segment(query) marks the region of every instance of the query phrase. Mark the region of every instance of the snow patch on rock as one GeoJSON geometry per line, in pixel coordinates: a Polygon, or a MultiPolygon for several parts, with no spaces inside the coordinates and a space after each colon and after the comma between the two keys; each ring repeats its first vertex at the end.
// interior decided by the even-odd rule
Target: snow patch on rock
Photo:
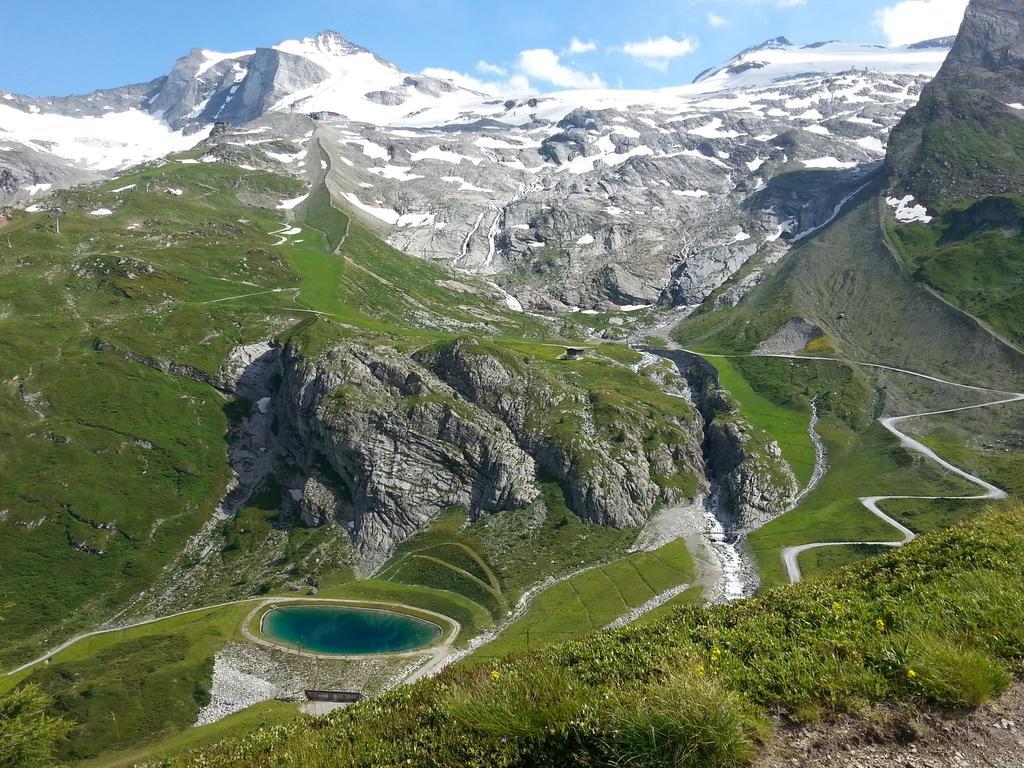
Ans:
{"type": "Polygon", "coordinates": [[[292,210],[307,199],[310,194],[307,193],[295,198],[288,200],[282,200],[280,204],[277,207],[278,210],[292,210]]]}
{"type": "Polygon", "coordinates": [[[802,161],[805,168],[814,169],[833,169],[846,170],[856,167],[857,162],[847,162],[841,161],[834,157],[829,156],[825,157],[817,158],[802,161]]]}
{"type": "Polygon", "coordinates": [[[907,195],[902,198],[889,197],[885,199],[888,205],[894,209],[894,215],[897,220],[904,223],[918,222],[925,223],[929,223],[934,219],[928,213],[926,208],[919,204],[914,204],[914,195],[907,195]]]}

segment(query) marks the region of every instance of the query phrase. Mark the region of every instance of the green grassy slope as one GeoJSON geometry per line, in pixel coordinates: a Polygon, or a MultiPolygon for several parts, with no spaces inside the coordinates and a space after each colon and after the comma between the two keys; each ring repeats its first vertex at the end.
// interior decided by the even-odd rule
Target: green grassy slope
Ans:
{"type": "Polygon", "coordinates": [[[954,304],[984,321],[1005,338],[1020,346],[1024,344],[1024,316],[1019,309],[1024,303],[1024,199],[1017,195],[1005,195],[947,208],[930,224],[915,223],[901,224],[891,220],[886,221],[886,232],[894,247],[914,275],[954,304]]]}
{"type": "Polygon", "coordinates": [[[524,615],[505,629],[495,640],[484,646],[470,658],[476,661],[499,658],[514,652],[530,651],[577,637],[601,629],[612,621],[669,589],[690,582],[694,576],[692,558],[683,542],[678,540],[653,552],[637,553],[576,575],[541,592],[524,615]]]}
{"type": "Polygon", "coordinates": [[[901,187],[913,193],[930,207],[945,210],[962,202],[1019,190],[1024,182],[1024,125],[1015,110],[1003,103],[1004,94],[986,93],[979,83],[957,82],[951,70],[933,80],[924,90],[916,107],[910,110],[892,131],[888,145],[888,163],[899,179],[901,187]]]}
{"type": "Polygon", "coordinates": [[[1024,373],[1024,357],[993,338],[988,332],[929,294],[891,255],[881,238],[878,190],[871,190],[863,194],[842,217],[818,235],[797,245],[786,259],[735,307],[696,314],[681,324],[677,337],[685,347],[699,351],[729,353],[750,351],[793,317],[803,317],[821,327],[843,357],[860,361],[881,363],[982,385],[1013,387],[1024,373]]]}
{"type": "MultiPolygon", "coordinates": [[[[566,346],[545,321],[506,309],[484,284],[460,276],[476,290],[451,292],[446,271],[388,247],[316,189],[288,223],[276,204],[301,193],[301,182],[283,175],[195,161],[194,152],[146,166],[99,186],[60,193],[60,234],[46,212],[15,212],[0,248],[0,416],[0,563],[0,603],[13,602],[0,626],[0,665],[11,666],[109,618],[155,581],[211,515],[229,480],[225,438],[229,425],[250,404],[229,399],[214,386],[233,347],[269,338],[290,339],[312,353],[340,340],[387,345],[409,353],[470,335],[535,367],[591,407],[604,430],[618,417],[640,413],[675,430],[680,403],[664,397],[655,384],[627,370],[637,355],[619,345],[605,344],[580,366],[558,361],[566,346]],[[189,376],[165,373],[171,363],[190,370],[189,376]]],[[[324,595],[402,602],[450,615],[464,627],[459,643],[493,622],[533,580],[623,554],[636,533],[586,525],[567,509],[557,484],[543,484],[549,512],[530,524],[494,515],[418,556],[393,580],[353,581],[350,552],[341,527],[283,526],[279,516],[281,490],[270,483],[214,532],[213,574],[196,601],[279,593],[288,579],[318,586],[324,595]]],[[[115,650],[88,640],[35,676],[59,698],[56,707],[81,723],[64,755],[84,757],[139,744],[189,725],[208,690],[211,658],[228,636],[196,626],[159,640],[134,639],[115,650]],[[156,690],[173,690],[180,707],[162,717],[150,698],[156,690]]],[[[694,477],[662,478],[675,487],[694,486],[694,477]]]]}
{"type": "MultiPolygon", "coordinates": [[[[712,360],[722,373],[722,383],[740,395],[741,415],[770,434],[777,434],[784,453],[793,462],[795,435],[799,422],[794,416],[816,400],[822,420],[817,427],[826,444],[830,471],[797,508],[750,535],[749,541],[765,583],[782,583],[786,578],[781,556],[783,547],[821,541],[890,540],[893,531],[861,506],[859,496],[893,494],[950,495],[975,493],[975,489],[904,449],[873,420],[883,413],[904,413],[953,407],[992,398],[933,384],[901,374],[884,374],[872,369],[836,362],[741,358],[712,360]]],[[[800,246],[781,269],[733,309],[684,321],[678,334],[688,348],[739,351],[772,333],[773,311],[785,307],[779,316],[806,316],[823,325],[844,354],[856,359],[888,363],[893,360],[925,372],[962,365],[950,378],[973,383],[999,371],[999,359],[1011,366],[997,380],[1010,383],[1015,357],[1008,351],[980,369],[963,348],[988,346],[975,325],[966,343],[944,348],[937,340],[961,326],[954,313],[913,285],[883,248],[852,240],[851,224],[842,220],[822,236],[822,247],[800,246]],[[913,296],[912,308],[928,306],[939,333],[902,308],[884,305],[913,296]],[[886,286],[874,278],[871,270],[885,269],[897,285],[886,286]],[[875,294],[880,300],[861,307],[852,302],[855,297],[869,298],[875,294]],[[837,269],[846,276],[838,284],[824,270],[837,269]],[[907,340],[900,337],[900,324],[908,321],[907,340]],[[848,322],[853,314],[866,325],[855,327],[848,322]],[[794,283],[807,287],[806,295],[797,294],[794,283]],[[879,325],[877,314],[894,326],[879,325]]],[[[932,446],[943,456],[967,468],[976,467],[983,477],[1014,490],[1014,455],[982,449],[1016,409],[1011,406],[997,416],[978,410],[975,440],[965,431],[932,446]]],[[[958,502],[955,515],[944,502],[894,502],[886,508],[918,532],[928,532],[979,512],[980,502],[958,502]]],[[[805,553],[800,564],[807,576],[878,552],[868,548],[839,548],[805,553]]],[[[873,201],[867,201],[851,215],[861,224],[872,221],[873,201]]],[[[1016,428],[1006,423],[1001,442],[1010,444],[1016,428]]],[[[929,419],[910,422],[910,429],[928,429],[929,419]]]]}
{"type": "MultiPolygon", "coordinates": [[[[828,448],[831,469],[816,488],[805,497],[797,508],[751,534],[749,538],[763,581],[768,584],[786,583],[786,576],[781,557],[783,547],[821,541],[888,541],[896,538],[892,528],[867,511],[858,500],[861,496],[894,494],[917,495],[971,495],[975,487],[947,474],[936,465],[901,447],[896,439],[877,424],[861,432],[853,432],[824,423],[819,428],[828,448]]],[[[975,502],[974,510],[977,514],[984,506],[975,502]]],[[[811,576],[815,571],[813,565],[806,573],[811,576]]]]}
{"type": "MultiPolygon", "coordinates": [[[[9,385],[0,392],[0,463],[7,479],[0,491],[1,597],[17,603],[0,630],[0,663],[27,657],[49,642],[106,617],[130,596],[143,590],[211,514],[228,480],[224,435],[233,412],[223,397],[208,386],[124,359],[122,351],[187,366],[215,378],[232,347],[283,333],[305,320],[299,337],[310,351],[345,337],[411,350],[472,331],[555,368],[559,348],[543,322],[508,311],[484,291],[454,293],[441,284],[448,276],[439,266],[397,253],[334,207],[320,189],[298,211],[297,233],[271,234],[288,226],[274,204],[302,190],[296,179],[218,164],[173,162],[148,166],[101,186],[61,193],[61,233],[55,234],[49,214],[18,212],[5,230],[13,246],[0,248],[0,373],[9,385]],[[98,353],[92,345],[98,339],[114,348],[98,353]],[[267,208],[241,202],[266,199],[267,208]]],[[[567,371],[566,385],[587,387],[612,404],[657,397],[656,388],[611,359],[624,353],[610,346],[609,357],[596,357],[577,373],[567,371]]],[[[225,529],[225,560],[260,556],[274,536],[272,499],[258,499],[225,529]]],[[[314,535],[289,532],[286,547],[298,562],[324,542],[314,535]]],[[[344,578],[345,562],[332,564],[344,578]]]]}
{"type": "Polygon", "coordinates": [[[177,732],[144,747],[120,751],[80,762],[81,768],[128,768],[144,761],[174,757],[186,751],[208,746],[228,738],[237,738],[265,728],[281,725],[296,720],[296,705],[287,702],[269,701],[249,708],[210,725],[177,732]]]}
{"type": "Polygon", "coordinates": [[[542,520],[525,510],[481,518],[469,528],[499,579],[510,603],[515,602],[525,590],[541,579],[541,574],[558,576],[572,572],[589,563],[607,562],[622,556],[634,542],[638,532],[634,529],[614,529],[582,521],[569,507],[564,490],[551,479],[542,479],[540,485],[542,499],[547,512],[542,520]]]}
{"type": "Polygon", "coordinates": [[[47,664],[35,667],[16,676],[0,677],[0,693],[18,684],[37,684],[54,700],[53,711],[76,724],[70,736],[61,746],[59,756],[62,760],[73,761],[97,757],[105,752],[133,747],[159,737],[168,737],[192,726],[200,709],[209,699],[209,678],[215,653],[227,642],[240,637],[238,628],[244,615],[253,609],[250,603],[242,604],[193,613],[130,629],[87,638],[62,651],[47,664]]]}
{"type": "Polygon", "coordinates": [[[471,535],[462,530],[467,521],[467,512],[463,509],[451,509],[428,529],[403,542],[392,557],[375,575],[376,581],[423,586],[460,595],[483,609],[493,619],[499,618],[509,608],[500,583],[491,566],[480,552],[479,542],[471,535]]]}
{"type": "Polygon", "coordinates": [[[899,701],[907,710],[978,705],[1006,688],[1024,657],[1024,549],[1020,507],[1008,506],[973,523],[918,539],[900,551],[801,585],[768,591],[757,598],[730,606],[684,608],[643,626],[603,634],[485,667],[460,668],[337,713],[313,726],[303,722],[227,742],[195,755],[183,755],[165,765],[219,768],[269,763],[281,766],[479,765],[587,767],[620,763],[664,764],[667,755],[689,754],[681,765],[732,765],[750,761],[764,732],[767,711],[798,719],[864,707],[878,701],[899,701]]]}
{"type": "MultiPolygon", "coordinates": [[[[179,360],[216,372],[229,347],[269,331],[266,311],[202,302],[255,289],[242,283],[252,277],[287,283],[286,267],[266,247],[272,216],[206,191],[199,183],[224,182],[224,169],[173,164],[129,177],[152,190],[128,192],[119,206],[107,187],[67,193],[60,237],[53,233],[48,215],[19,214],[7,228],[13,247],[0,250],[1,366],[8,385],[0,395],[0,427],[4,435],[0,456],[8,480],[0,491],[0,508],[5,510],[0,550],[5,566],[0,579],[0,593],[17,604],[0,630],[0,658],[4,663],[32,652],[49,636],[65,636],[88,624],[145,587],[210,514],[228,478],[223,437],[227,426],[223,399],[215,390],[184,378],[171,377],[91,348],[97,336],[147,355],[179,360]],[[163,184],[186,188],[181,198],[165,194],[163,184]],[[112,205],[116,213],[103,218],[88,213],[112,205]],[[249,225],[237,220],[252,215],[249,225]]],[[[295,191],[295,182],[265,174],[252,174],[242,188],[283,195],[295,191]]]]}
{"type": "Polygon", "coordinates": [[[804,485],[809,481],[814,469],[815,453],[808,431],[810,417],[809,406],[804,409],[782,406],[755,390],[744,375],[744,361],[725,358],[712,358],[711,363],[717,368],[720,383],[738,402],[743,418],[766,433],[777,442],[800,484],[804,485]]]}

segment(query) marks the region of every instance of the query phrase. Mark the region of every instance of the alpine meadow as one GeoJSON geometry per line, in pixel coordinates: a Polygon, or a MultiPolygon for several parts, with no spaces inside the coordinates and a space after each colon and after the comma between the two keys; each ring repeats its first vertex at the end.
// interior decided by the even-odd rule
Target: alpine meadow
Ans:
{"type": "Polygon", "coordinates": [[[1024,764],[1024,4],[1019,0],[872,0],[868,3],[641,0],[613,40],[618,9],[517,4],[514,25],[503,3],[276,3],[266,0],[235,30],[225,8],[206,8],[203,30],[157,8],[96,9],[77,36],[72,17],[13,0],[11,35],[76,41],[0,76],[0,768],[457,768],[616,768],[1018,768],[1024,764]],[[7,77],[97,78],[138,68],[85,29],[149,36],[147,62],[182,34],[234,41],[246,30],[293,29],[311,16],[388,42],[393,56],[414,63],[432,39],[430,66],[400,67],[333,30],[229,54],[196,47],[152,81],[53,98],[5,91],[7,77]],[[888,45],[774,37],[683,80],[684,65],[775,23],[802,33],[837,23],[883,35],[888,45]],[[466,28],[502,21],[474,75],[460,74],[481,44],[466,28]],[[622,43],[643,24],[649,39],[622,43]]]}

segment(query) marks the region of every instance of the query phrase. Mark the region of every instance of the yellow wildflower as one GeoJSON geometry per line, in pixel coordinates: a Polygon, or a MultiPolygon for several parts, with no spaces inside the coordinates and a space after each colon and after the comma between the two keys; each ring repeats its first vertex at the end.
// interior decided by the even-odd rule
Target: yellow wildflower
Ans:
{"type": "Polygon", "coordinates": [[[491,679],[494,680],[498,680],[500,677],[500,672],[497,670],[492,670],[490,674],[491,679]]]}
{"type": "Polygon", "coordinates": [[[705,672],[705,668],[703,664],[699,664],[694,668],[694,673],[698,676],[704,676],[705,672]]]}
{"type": "Polygon", "coordinates": [[[875,624],[879,632],[886,632],[886,622],[881,618],[877,618],[875,624]]]}
{"type": "Polygon", "coordinates": [[[907,676],[909,679],[913,679],[917,677],[917,674],[915,670],[911,668],[907,670],[907,676]]]}

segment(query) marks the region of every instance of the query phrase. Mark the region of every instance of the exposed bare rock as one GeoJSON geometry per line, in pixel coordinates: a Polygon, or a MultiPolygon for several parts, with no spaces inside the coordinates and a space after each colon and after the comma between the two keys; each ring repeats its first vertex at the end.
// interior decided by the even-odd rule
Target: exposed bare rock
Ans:
{"type": "Polygon", "coordinates": [[[452,389],[422,367],[395,350],[345,344],[308,359],[295,346],[283,348],[279,363],[281,386],[274,399],[283,454],[279,460],[307,476],[326,463],[337,486],[330,495],[325,492],[323,476],[307,479],[303,496],[303,514],[309,523],[325,520],[333,510],[350,531],[364,566],[371,570],[385,560],[395,545],[425,526],[447,507],[464,504],[473,516],[525,506],[536,498],[534,461],[519,446],[507,427],[487,412],[461,401],[452,389]]]}
{"type": "Polygon", "coordinates": [[[744,420],[728,392],[720,387],[717,370],[703,359],[690,353],[677,351],[663,351],[659,353],[674,361],[686,377],[705,423],[703,449],[708,474],[720,490],[719,513],[728,529],[733,532],[746,532],[759,528],[785,512],[799,492],[799,485],[777,442],[744,420]]]}
{"type": "Polygon", "coordinates": [[[1000,768],[1018,768],[1024,764],[1024,686],[1018,683],[997,699],[973,711],[934,712],[912,717],[905,711],[880,708],[860,716],[854,715],[815,725],[781,727],[771,739],[763,755],[755,763],[756,768],[788,768],[793,765],[808,768],[1000,768]]]}
{"type": "Polygon", "coordinates": [[[572,508],[585,519],[618,527],[643,525],[657,504],[681,501],[685,493],[676,491],[664,480],[681,474],[701,475],[700,417],[681,399],[678,417],[666,425],[643,419],[621,419],[611,434],[605,431],[585,390],[573,389],[530,364],[468,339],[420,352],[416,357],[469,401],[494,413],[511,429],[520,444],[543,469],[566,487],[572,508]]]}
{"type": "Polygon", "coordinates": [[[792,354],[802,351],[808,344],[822,336],[823,332],[821,328],[801,317],[797,317],[790,320],[774,334],[759,345],[755,350],[755,354],[792,354]]]}

